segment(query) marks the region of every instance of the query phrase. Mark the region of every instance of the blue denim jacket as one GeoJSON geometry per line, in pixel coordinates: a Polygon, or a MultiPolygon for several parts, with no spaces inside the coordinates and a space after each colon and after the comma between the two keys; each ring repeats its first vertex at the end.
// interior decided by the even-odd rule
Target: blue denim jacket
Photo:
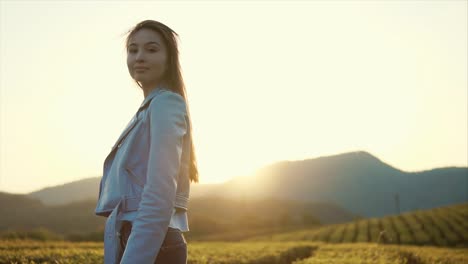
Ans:
{"type": "Polygon", "coordinates": [[[187,211],[190,190],[189,167],[191,144],[189,134],[190,129],[185,100],[182,96],[174,92],[159,87],[150,92],[143,101],[137,112],[123,132],[104,161],[104,172],[101,180],[99,194],[95,214],[107,217],[105,230],[104,245],[104,264],[117,264],[117,259],[121,250],[119,240],[119,231],[122,224],[122,215],[127,212],[138,211],[132,225],[132,231],[128,239],[126,247],[120,263],[154,263],[162,244],[169,225],[173,209],[187,211]]]}

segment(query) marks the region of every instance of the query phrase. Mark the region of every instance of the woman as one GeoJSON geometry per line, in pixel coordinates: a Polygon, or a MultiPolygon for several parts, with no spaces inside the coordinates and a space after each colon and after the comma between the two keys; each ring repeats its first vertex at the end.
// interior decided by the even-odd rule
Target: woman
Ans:
{"type": "Polygon", "coordinates": [[[162,23],[151,20],[144,20],[130,30],[126,41],[128,70],[131,76],[144,93],[144,99],[137,112],[122,133],[104,162],[104,171],[100,186],[99,196],[95,212],[98,215],[107,217],[104,241],[104,264],[120,263],[159,264],[169,263],[176,264],[187,262],[187,244],[182,232],[188,232],[187,206],[191,181],[198,182],[198,174],[191,132],[191,122],[186,101],[186,95],[178,58],[177,33],[162,23]]]}

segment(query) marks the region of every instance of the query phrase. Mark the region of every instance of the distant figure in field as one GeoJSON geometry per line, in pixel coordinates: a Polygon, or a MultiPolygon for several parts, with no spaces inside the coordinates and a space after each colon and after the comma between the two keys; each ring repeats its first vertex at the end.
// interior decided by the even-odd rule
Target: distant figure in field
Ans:
{"type": "MultiPolygon", "coordinates": [[[[183,232],[189,232],[187,213],[191,181],[198,182],[198,172],[192,137],[192,129],[186,96],[185,88],[180,69],[177,40],[177,34],[167,26],[157,21],[146,20],[139,23],[130,30],[126,40],[127,64],[130,75],[143,92],[144,98],[138,110],[120,136],[104,162],[104,172],[100,184],[99,197],[95,211],[97,215],[107,217],[105,229],[104,246],[104,264],[147,264],[151,263],[164,264],[186,264],[188,256],[187,245],[183,232]]],[[[109,100],[114,97],[110,93],[109,100]]]]}
{"type": "Polygon", "coordinates": [[[391,242],[391,238],[386,232],[386,230],[382,230],[379,235],[377,243],[380,244],[386,244],[391,242]]]}

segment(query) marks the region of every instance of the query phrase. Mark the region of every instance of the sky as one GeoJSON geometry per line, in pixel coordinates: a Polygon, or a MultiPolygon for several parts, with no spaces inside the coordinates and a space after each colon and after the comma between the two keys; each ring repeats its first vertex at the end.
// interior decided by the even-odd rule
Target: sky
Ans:
{"type": "Polygon", "coordinates": [[[200,183],[221,183],[234,177],[252,175],[260,168],[279,161],[308,159],[354,151],[367,151],[389,165],[408,172],[450,166],[468,166],[468,56],[467,1],[279,1],[10,1],[0,0],[0,192],[25,193],[86,178],[102,176],[103,162],[116,140],[143,100],[143,92],[132,80],[128,72],[124,44],[125,34],[132,26],[145,19],[159,20],[179,33],[180,60],[186,86],[193,127],[193,136],[200,174],[200,183]]]}

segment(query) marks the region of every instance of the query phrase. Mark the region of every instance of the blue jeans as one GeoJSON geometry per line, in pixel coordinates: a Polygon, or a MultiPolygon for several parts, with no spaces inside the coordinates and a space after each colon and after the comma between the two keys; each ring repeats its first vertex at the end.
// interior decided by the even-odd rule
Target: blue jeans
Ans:
{"type": "MultiPolygon", "coordinates": [[[[160,250],[154,263],[157,264],[187,264],[188,251],[187,248],[187,243],[183,234],[180,230],[169,227],[160,250]]],[[[120,241],[122,249],[122,253],[119,257],[119,262],[122,257],[129,236],[131,232],[132,227],[131,222],[127,221],[123,221],[123,224],[119,234],[121,234],[120,241]]]]}

